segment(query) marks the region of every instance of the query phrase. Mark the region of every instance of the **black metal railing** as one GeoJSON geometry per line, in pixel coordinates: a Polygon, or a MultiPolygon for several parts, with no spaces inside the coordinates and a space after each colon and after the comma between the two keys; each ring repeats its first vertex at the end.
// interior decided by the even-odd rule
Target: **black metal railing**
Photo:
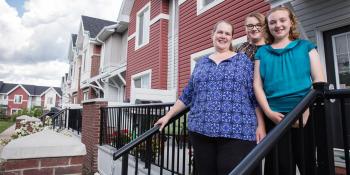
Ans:
{"type": "Polygon", "coordinates": [[[82,126],[82,109],[73,109],[69,108],[68,111],[68,115],[67,113],[68,119],[68,129],[72,129],[70,130],[75,131],[79,134],[80,134],[82,126]]]}
{"type": "Polygon", "coordinates": [[[56,112],[49,110],[51,111],[46,112],[39,117],[38,118],[40,119],[44,126],[45,126],[45,121],[47,117],[50,117],[54,115],[55,113],[56,112]]]}
{"type": "Polygon", "coordinates": [[[161,103],[157,104],[145,104],[133,105],[114,107],[101,108],[101,133],[100,144],[102,145],[107,144],[118,149],[126,144],[146,131],[153,127],[153,124],[169,110],[173,103],[161,103]]]}
{"type": "Polygon", "coordinates": [[[113,159],[116,160],[122,157],[121,175],[127,175],[128,173],[129,160],[133,162],[135,175],[142,171],[147,174],[195,174],[193,163],[193,152],[192,147],[188,140],[187,123],[187,115],[189,108],[178,114],[170,120],[167,126],[159,133],[159,126],[154,126],[130,142],[119,149],[113,155],[113,159]],[[141,163],[145,167],[140,167],[141,163]],[[133,157],[129,157],[130,154],[133,157]]]}
{"type": "MultiPolygon", "coordinates": [[[[341,136],[337,136],[342,139],[343,154],[342,156],[343,162],[340,162],[345,166],[341,167],[344,174],[350,174],[349,151],[349,124],[350,118],[345,116],[350,114],[346,110],[346,99],[350,99],[350,90],[328,90],[328,85],[325,83],[315,83],[314,88],[289,114],[285,116],[283,120],[271,130],[268,134],[241,162],[229,175],[248,175],[255,169],[269,152],[272,151],[276,152],[276,145],[286,132],[290,131],[297,120],[299,123],[298,130],[304,133],[303,119],[302,114],[305,110],[310,109],[310,115],[307,121],[310,128],[310,134],[306,135],[302,134],[300,138],[307,137],[313,149],[306,150],[303,140],[301,140],[302,156],[303,154],[301,165],[305,166],[298,167],[301,174],[330,175],[335,174],[336,170],[334,156],[334,146],[332,142],[332,128],[338,130],[342,130],[341,136]],[[330,107],[335,105],[330,103],[330,99],[336,99],[340,101],[340,107],[339,111],[341,116],[341,126],[332,126],[332,122],[333,114],[329,114],[330,107]],[[311,173],[307,173],[306,168],[311,169],[311,173]],[[309,159],[309,163],[305,161],[309,159]]],[[[278,168],[278,162],[274,162],[273,170],[274,174],[280,174],[278,168]]]]}
{"type": "Polygon", "coordinates": [[[68,111],[67,113],[68,109],[66,108],[64,109],[62,109],[54,114],[51,118],[52,119],[52,123],[53,129],[56,129],[56,127],[60,130],[64,129],[65,128],[66,128],[67,117],[68,111]]]}

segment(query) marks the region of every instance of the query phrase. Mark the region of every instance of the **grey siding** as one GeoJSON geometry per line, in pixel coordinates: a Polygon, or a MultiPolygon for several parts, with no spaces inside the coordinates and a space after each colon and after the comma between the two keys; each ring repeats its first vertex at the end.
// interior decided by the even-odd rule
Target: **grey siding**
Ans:
{"type": "Polygon", "coordinates": [[[296,14],[306,34],[310,40],[316,43],[316,35],[315,31],[316,27],[320,27],[323,25],[328,25],[344,19],[350,18],[350,0],[296,0],[291,3],[296,14]]]}

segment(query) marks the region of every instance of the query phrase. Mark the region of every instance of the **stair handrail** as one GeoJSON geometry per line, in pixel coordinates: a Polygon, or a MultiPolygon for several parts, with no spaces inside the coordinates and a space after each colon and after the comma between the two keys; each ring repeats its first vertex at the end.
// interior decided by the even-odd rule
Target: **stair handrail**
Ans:
{"type": "MultiPolygon", "coordinates": [[[[116,160],[123,156],[126,152],[127,153],[134,148],[140,144],[159,132],[160,127],[159,125],[155,125],[155,126],[145,132],[119,149],[115,152],[113,154],[113,160],[116,160]]],[[[182,116],[186,114],[190,109],[191,108],[187,107],[185,109],[180,112],[170,119],[168,123],[165,125],[167,126],[173,123],[182,116]]]]}

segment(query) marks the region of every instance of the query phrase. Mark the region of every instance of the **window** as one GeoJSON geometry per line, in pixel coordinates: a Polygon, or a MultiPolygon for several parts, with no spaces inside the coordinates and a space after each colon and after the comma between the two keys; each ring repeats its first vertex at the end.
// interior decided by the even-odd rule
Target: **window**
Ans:
{"type": "Polygon", "coordinates": [[[199,15],[204,12],[217,5],[224,1],[225,0],[197,0],[197,15],[199,15]]]}
{"type": "Polygon", "coordinates": [[[7,99],[7,95],[3,95],[2,98],[2,100],[6,100],[7,99]]]}
{"type": "Polygon", "coordinates": [[[15,114],[23,110],[19,109],[11,109],[11,114],[15,114]]]}
{"type": "Polygon", "coordinates": [[[337,88],[340,89],[350,89],[350,32],[345,32],[347,33],[343,33],[336,35],[332,36],[332,40],[334,56],[334,60],[335,72],[337,88]]]}
{"type": "Polygon", "coordinates": [[[53,104],[53,98],[52,97],[48,97],[47,102],[47,104],[53,104]]]}
{"type": "Polygon", "coordinates": [[[138,74],[132,76],[133,84],[134,87],[137,88],[143,88],[150,89],[151,87],[151,70],[147,70],[147,71],[142,72],[138,74]]]}
{"type": "Polygon", "coordinates": [[[84,91],[86,92],[83,92],[83,100],[88,100],[89,99],[88,96],[88,91],[84,91]]]}
{"type": "Polygon", "coordinates": [[[17,104],[21,104],[22,102],[22,97],[24,96],[20,95],[15,95],[14,98],[14,103],[17,104]]]}
{"type": "Polygon", "coordinates": [[[149,43],[149,39],[150,23],[150,3],[149,3],[144,7],[137,13],[136,30],[136,49],[140,48],[145,45],[149,43]]]}

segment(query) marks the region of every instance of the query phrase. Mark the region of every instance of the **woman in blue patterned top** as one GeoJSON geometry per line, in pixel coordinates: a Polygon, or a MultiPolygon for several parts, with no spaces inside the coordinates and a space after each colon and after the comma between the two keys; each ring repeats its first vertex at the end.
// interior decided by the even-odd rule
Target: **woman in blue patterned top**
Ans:
{"type": "Polygon", "coordinates": [[[253,63],[245,54],[233,52],[231,44],[233,37],[233,25],[226,21],[220,21],[214,27],[212,38],[215,51],[213,54],[204,57],[198,61],[187,85],[171,110],[163,117],[156,122],[156,125],[161,125],[161,130],[169,120],[187,106],[191,107],[188,120],[188,128],[191,141],[194,148],[194,154],[196,170],[200,175],[227,175],[254,147],[265,135],[265,128],[261,112],[256,114],[257,103],[253,91],[253,63]]]}
{"type": "MultiPolygon", "coordinates": [[[[296,26],[297,22],[294,14],[287,7],[278,7],[270,11],[267,15],[267,23],[266,27],[268,36],[267,40],[272,44],[263,46],[257,51],[256,55],[254,81],[254,88],[257,99],[266,116],[266,129],[269,131],[282,120],[284,116],[292,110],[305,96],[311,89],[312,82],[321,82],[325,81],[323,75],[322,68],[319,57],[314,44],[306,40],[299,39],[299,34],[296,30],[296,26]]],[[[276,150],[269,153],[265,160],[265,174],[271,175],[275,174],[292,175],[296,175],[296,164],[297,164],[301,174],[314,174],[313,167],[304,163],[313,163],[312,157],[313,151],[309,151],[311,144],[309,144],[310,140],[307,136],[311,127],[307,122],[303,130],[299,128],[293,128],[284,135],[277,145],[276,150]],[[301,138],[305,144],[301,149],[301,138]],[[304,133],[303,137],[300,136],[304,133]]],[[[304,121],[306,121],[307,111],[304,115],[304,121]]]]}

